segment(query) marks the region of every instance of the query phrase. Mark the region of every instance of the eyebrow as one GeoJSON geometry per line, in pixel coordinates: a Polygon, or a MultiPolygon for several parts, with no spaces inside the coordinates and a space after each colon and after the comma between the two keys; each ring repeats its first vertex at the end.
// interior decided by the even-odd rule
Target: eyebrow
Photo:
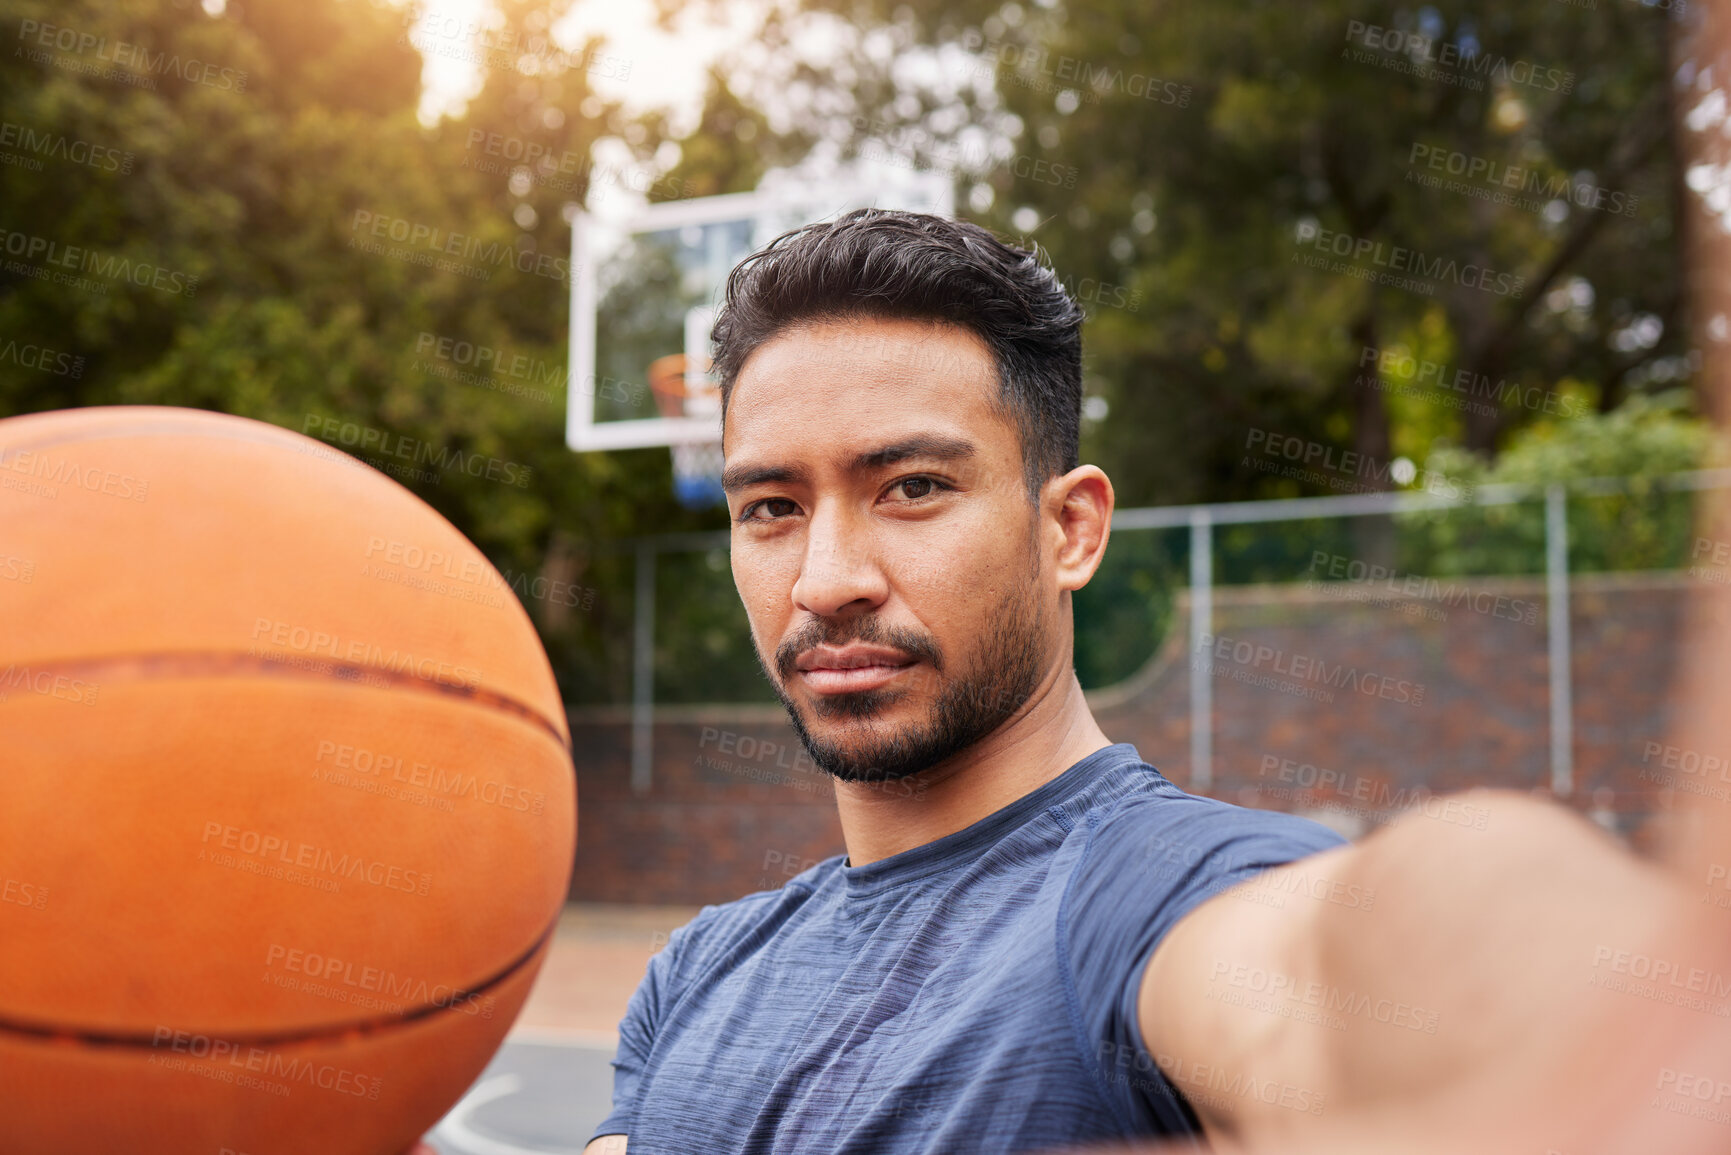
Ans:
{"type": "Polygon", "coordinates": [[[733,465],[725,468],[722,474],[721,483],[723,490],[729,493],[756,485],[770,483],[802,483],[809,479],[809,474],[804,468],[793,466],[763,466],[733,465]]]}
{"type": "MultiPolygon", "coordinates": [[[[849,463],[848,470],[855,473],[873,471],[910,459],[932,459],[948,462],[972,458],[977,452],[975,444],[965,438],[933,435],[915,435],[856,455],[849,463]]],[[[806,483],[811,475],[804,467],[791,465],[773,465],[755,466],[743,464],[726,467],[721,478],[722,489],[728,492],[766,483],[806,483]]]]}

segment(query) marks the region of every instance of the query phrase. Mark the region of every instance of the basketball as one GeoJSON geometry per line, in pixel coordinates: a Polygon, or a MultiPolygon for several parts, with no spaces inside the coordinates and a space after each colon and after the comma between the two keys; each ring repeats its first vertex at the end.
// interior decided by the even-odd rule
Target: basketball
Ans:
{"type": "Polygon", "coordinates": [[[0,778],[0,1150],[13,1154],[399,1155],[430,1127],[476,1078],[504,1038],[539,969],[566,893],[574,852],[576,804],[566,721],[552,671],[525,610],[485,556],[437,512],[392,480],[329,446],[267,423],[187,409],[116,406],[0,420],[0,728],[7,757],[0,778]]]}

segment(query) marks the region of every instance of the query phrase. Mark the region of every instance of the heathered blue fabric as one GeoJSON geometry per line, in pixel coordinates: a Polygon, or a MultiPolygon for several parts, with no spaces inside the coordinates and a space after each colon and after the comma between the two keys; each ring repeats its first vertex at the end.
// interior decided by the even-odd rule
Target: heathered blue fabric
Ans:
{"type": "Polygon", "coordinates": [[[1136,1002],[1143,965],[1164,934],[1201,900],[1262,870],[1341,844],[1339,836],[1308,820],[1187,795],[1140,759],[1133,745],[1117,744],[1091,754],[1045,785],[958,833],[856,869],[836,855],[772,890],[704,909],[654,956],[620,1026],[612,1112],[594,1134],[627,1134],[632,1155],[992,1153],[1195,1130],[1194,1115],[1153,1066],[1137,1025],[1136,1002]]]}

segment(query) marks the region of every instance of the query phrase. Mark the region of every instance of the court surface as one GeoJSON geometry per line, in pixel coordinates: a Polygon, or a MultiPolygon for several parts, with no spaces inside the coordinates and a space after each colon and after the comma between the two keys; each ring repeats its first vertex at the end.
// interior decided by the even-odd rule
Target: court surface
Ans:
{"type": "Polygon", "coordinates": [[[610,1108],[612,1045],[515,1039],[508,1041],[462,1101],[443,1119],[428,1139],[441,1155],[513,1155],[580,1152],[596,1124],[604,1118],[610,1108]]]}
{"type": "Polygon", "coordinates": [[[441,1155],[564,1155],[579,1152],[610,1107],[616,1027],[651,955],[665,943],[668,932],[695,917],[699,907],[573,905],[563,910],[551,950],[530,997],[504,1046],[463,1098],[427,1137],[441,1155]]]}

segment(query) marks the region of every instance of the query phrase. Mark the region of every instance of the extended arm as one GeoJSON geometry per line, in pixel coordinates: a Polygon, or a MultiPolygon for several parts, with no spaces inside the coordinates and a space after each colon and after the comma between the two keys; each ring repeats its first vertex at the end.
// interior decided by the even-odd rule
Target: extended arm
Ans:
{"type": "Polygon", "coordinates": [[[1520,795],[1483,791],[1461,796],[1455,815],[1483,816],[1481,825],[1415,815],[1358,843],[1280,868],[1205,902],[1178,924],[1155,951],[1141,983],[1137,1017],[1147,1046],[1221,1148],[1307,1149],[1323,1140],[1332,1150],[1574,1150],[1574,1130],[1594,1126],[1591,1088],[1617,1085],[1651,1098],[1666,1076],[1696,1076],[1635,1042],[1700,1028],[1676,1017],[1703,1013],[1629,992],[1632,974],[1661,964],[1683,993],[1726,973],[1723,951],[1674,930],[1688,922],[1691,896],[1673,876],[1632,857],[1600,831],[1561,808],[1520,795]]]}

